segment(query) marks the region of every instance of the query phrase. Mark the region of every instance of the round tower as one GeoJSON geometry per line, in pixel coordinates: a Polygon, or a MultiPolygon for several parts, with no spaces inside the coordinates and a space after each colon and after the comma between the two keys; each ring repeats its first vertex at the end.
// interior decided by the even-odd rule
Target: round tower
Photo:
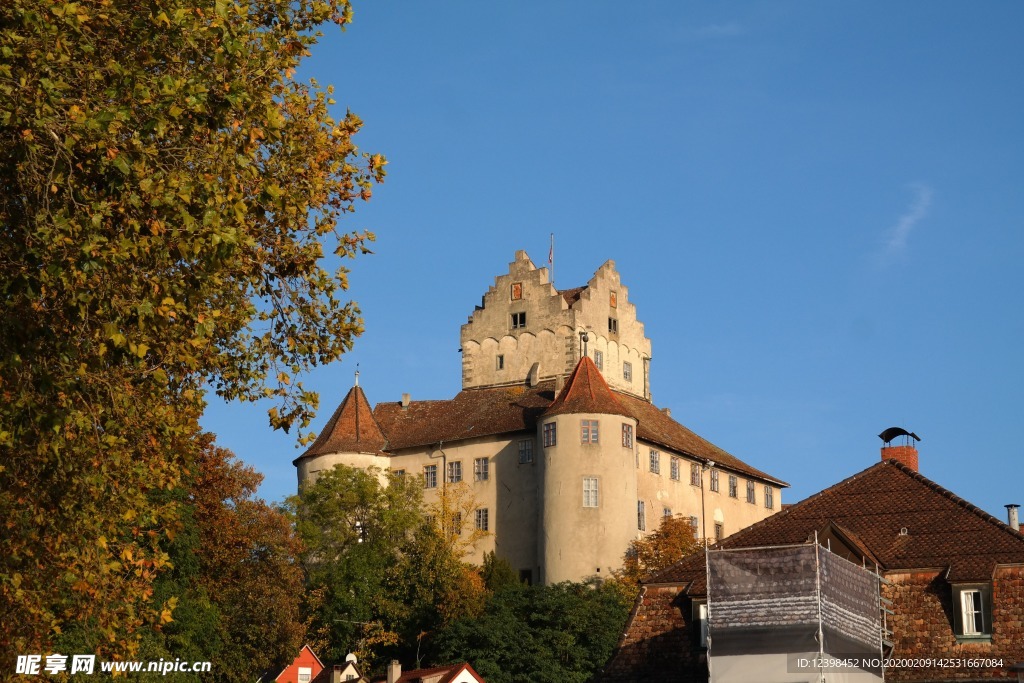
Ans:
{"type": "Polygon", "coordinates": [[[384,451],[387,442],[373,415],[372,410],[358,382],[358,373],[355,383],[336,410],[317,439],[301,456],[293,461],[297,469],[299,488],[314,481],[320,472],[328,470],[339,464],[364,469],[374,467],[383,484],[386,480],[386,472],[390,464],[390,459],[384,451]]]}
{"type": "Polygon", "coordinates": [[[542,582],[546,584],[592,576],[603,577],[619,567],[630,542],[636,538],[647,511],[640,509],[637,496],[636,442],[637,423],[611,391],[591,359],[584,355],[559,395],[538,421],[538,441],[543,449],[539,460],[541,485],[541,532],[538,538],[542,582]]]}

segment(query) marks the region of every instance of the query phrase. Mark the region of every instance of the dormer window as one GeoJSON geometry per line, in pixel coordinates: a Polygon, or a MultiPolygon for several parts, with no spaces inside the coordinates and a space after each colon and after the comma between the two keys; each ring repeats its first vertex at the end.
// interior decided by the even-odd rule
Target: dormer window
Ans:
{"type": "Polygon", "coordinates": [[[958,640],[968,641],[973,640],[986,640],[990,638],[992,632],[991,617],[991,586],[987,584],[976,584],[972,585],[953,585],[954,611],[954,626],[958,640]]]}

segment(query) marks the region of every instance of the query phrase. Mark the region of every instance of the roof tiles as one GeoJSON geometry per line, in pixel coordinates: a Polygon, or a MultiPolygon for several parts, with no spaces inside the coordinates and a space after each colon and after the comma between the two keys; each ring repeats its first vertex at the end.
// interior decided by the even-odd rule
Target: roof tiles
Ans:
{"type": "MultiPolygon", "coordinates": [[[[838,528],[857,546],[872,553],[883,571],[922,569],[942,569],[951,583],[990,580],[997,564],[1024,563],[1024,536],[936,483],[895,460],[878,463],[859,473],[725,539],[720,547],[734,548],[804,543],[831,525],[838,528]]],[[[687,591],[690,595],[703,594],[703,559],[697,562],[686,560],[651,577],[650,583],[690,584],[687,591]]]]}
{"type": "Polygon", "coordinates": [[[353,388],[328,422],[320,436],[300,458],[336,452],[375,452],[394,453],[404,450],[481,437],[528,432],[534,433],[541,416],[575,412],[624,415],[638,420],[637,438],[694,459],[715,462],[718,466],[740,474],[786,486],[784,482],[753,467],[695,434],[648,401],[610,389],[592,360],[584,357],[556,399],[554,381],[542,382],[533,387],[514,386],[465,389],[449,400],[414,401],[405,406],[398,402],[378,403],[371,414],[363,392],[358,386],[353,388]]]}

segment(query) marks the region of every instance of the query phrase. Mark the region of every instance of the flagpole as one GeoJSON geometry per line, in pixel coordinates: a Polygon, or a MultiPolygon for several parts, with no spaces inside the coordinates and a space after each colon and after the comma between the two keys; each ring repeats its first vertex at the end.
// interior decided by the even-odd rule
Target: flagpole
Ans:
{"type": "Polygon", "coordinates": [[[555,283],[554,270],[554,234],[553,231],[550,235],[549,262],[550,276],[551,284],[554,285],[555,283]]]}

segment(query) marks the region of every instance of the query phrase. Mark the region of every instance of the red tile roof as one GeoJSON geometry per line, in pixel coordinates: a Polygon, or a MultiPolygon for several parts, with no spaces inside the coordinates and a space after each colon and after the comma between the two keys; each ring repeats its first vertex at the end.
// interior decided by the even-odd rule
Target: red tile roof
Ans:
{"type": "MultiPolygon", "coordinates": [[[[725,539],[720,547],[735,548],[803,543],[831,525],[839,530],[851,543],[868,551],[877,559],[883,571],[922,569],[941,569],[950,583],[991,580],[996,564],[1024,563],[1024,535],[894,459],[875,465],[725,539]]],[[[704,556],[691,557],[649,578],[649,584],[685,584],[689,595],[704,595],[704,556]]]]}
{"type": "Polygon", "coordinates": [[[357,385],[350,390],[336,410],[319,436],[300,458],[339,452],[374,453],[384,451],[387,441],[375,418],[362,389],[357,385]]]}
{"type": "MultiPolygon", "coordinates": [[[[536,431],[537,420],[556,403],[553,380],[532,387],[518,386],[465,389],[449,400],[415,401],[404,407],[398,402],[378,403],[372,414],[373,424],[382,435],[371,444],[388,453],[478,437],[536,431]]],[[[581,405],[588,412],[617,414],[632,417],[638,421],[637,438],[698,460],[713,460],[720,468],[787,487],[786,483],[755,468],[698,436],[647,401],[609,389],[589,358],[577,365],[577,371],[566,385],[564,405],[581,405]],[[590,391],[599,397],[599,406],[590,401],[590,391]]],[[[365,425],[365,398],[360,390],[354,399],[352,390],[312,446],[300,458],[332,452],[353,452],[352,446],[357,442],[368,445],[366,437],[356,441],[353,435],[355,423],[344,409],[351,399],[359,403],[360,426],[365,425]]]]}
{"type": "Polygon", "coordinates": [[[615,396],[594,363],[588,356],[584,356],[577,365],[559,395],[543,413],[544,417],[578,413],[587,413],[632,416],[615,396]]]}
{"type": "Polygon", "coordinates": [[[747,464],[741,460],[704,439],[670,417],[663,411],[650,402],[624,394],[617,394],[631,416],[638,420],[638,438],[705,461],[714,461],[717,466],[760,479],[766,480],[784,487],[787,483],[747,464]]]}
{"type": "Polygon", "coordinates": [[[388,439],[388,450],[392,452],[404,449],[491,435],[535,430],[536,419],[554,398],[553,382],[547,382],[528,390],[521,386],[471,389],[462,391],[450,400],[411,402],[406,408],[397,402],[381,403],[376,406],[374,415],[388,439]]]}

